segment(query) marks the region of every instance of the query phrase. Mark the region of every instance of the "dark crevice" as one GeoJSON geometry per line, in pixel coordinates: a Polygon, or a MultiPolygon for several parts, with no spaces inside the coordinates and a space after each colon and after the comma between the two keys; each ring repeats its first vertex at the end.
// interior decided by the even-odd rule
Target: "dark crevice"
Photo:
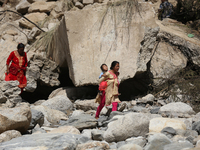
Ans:
{"type": "Polygon", "coordinates": [[[64,68],[60,68],[60,72],[59,77],[60,85],[56,87],[52,87],[41,84],[38,80],[37,84],[37,88],[33,93],[27,92],[24,91],[21,95],[22,98],[30,103],[33,103],[39,100],[47,100],[50,94],[55,90],[59,88],[63,88],[65,91],[69,99],[74,101],[78,99],[82,100],[87,99],[93,99],[96,97],[98,90],[98,86],[91,85],[78,87],[75,87],[72,81],[69,76],[69,71],[67,67],[62,67],[64,68]]]}
{"type": "Polygon", "coordinates": [[[149,72],[145,71],[147,72],[136,73],[136,74],[133,78],[126,80],[122,82],[121,83],[119,87],[119,92],[121,95],[119,97],[121,101],[127,101],[132,100],[140,96],[146,95],[149,91],[150,89],[151,91],[150,86],[152,83],[151,73],[150,75],[149,72]]]}

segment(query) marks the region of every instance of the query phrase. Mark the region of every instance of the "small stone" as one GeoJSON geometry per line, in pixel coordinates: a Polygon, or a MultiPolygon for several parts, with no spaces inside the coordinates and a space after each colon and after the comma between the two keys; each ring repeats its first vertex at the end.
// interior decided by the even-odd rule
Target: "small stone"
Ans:
{"type": "Polygon", "coordinates": [[[94,2],[94,0],[83,0],[83,4],[86,5],[95,3],[94,2]]]}
{"type": "Polygon", "coordinates": [[[75,6],[79,8],[80,9],[81,9],[85,6],[83,4],[78,1],[75,3],[75,6]]]}

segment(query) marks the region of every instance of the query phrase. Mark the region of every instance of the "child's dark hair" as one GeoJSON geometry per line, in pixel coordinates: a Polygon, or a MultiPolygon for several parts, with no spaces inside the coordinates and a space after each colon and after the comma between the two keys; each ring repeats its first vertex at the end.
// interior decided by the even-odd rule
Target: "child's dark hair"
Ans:
{"type": "Polygon", "coordinates": [[[117,65],[115,64],[119,64],[119,62],[117,61],[113,61],[111,64],[110,70],[111,68],[111,70],[117,65]]]}
{"type": "Polygon", "coordinates": [[[101,70],[104,71],[103,68],[104,65],[107,66],[106,64],[102,64],[100,67],[101,70]]]}
{"type": "Polygon", "coordinates": [[[22,43],[19,43],[17,47],[17,49],[24,48],[26,46],[22,43]]]}

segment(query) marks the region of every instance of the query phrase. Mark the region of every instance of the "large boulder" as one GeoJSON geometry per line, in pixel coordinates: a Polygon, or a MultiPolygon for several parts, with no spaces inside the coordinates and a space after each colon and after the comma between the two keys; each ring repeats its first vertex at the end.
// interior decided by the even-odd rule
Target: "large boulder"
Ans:
{"type": "Polygon", "coordinates": [[[73,11],[69,11],[65,13],[66,22],[66,26],[68,30],[67,35],[68,33],[69,46],[68,53],[69,51],[68,60],[69,74],[75,86],[78,86],[88,84],[98,84],[99,66],[104,62],[109,66],[113,60],[118,60],[120,63],[120,79],[127,79],[135,76],[137,71],[146,71],[146,64],[150,59],[152,51],[156,41],[156,36],[159,30],[159,29],[155,23],[154,16],[155,15],[152,9],[152,6],[148,3],[141,3],[137,1],[131,1],[130,0],[131,4],[126,4],[130,1],[119,1],[108,4],[96,4],[85,7],[85,9],[81,10],[73,11]],[[89,66],[87,70],[81,66],[89,66]],[[132,5],[131,9],[127,8],[127,6],[132,5]],[[116,11],[113,14],[113,8],[116,11]],[[145,51],[144,55],[140,54],[145,51]],[[140,63],[140,59],[143,62],[140,63]],[[144,41],[142,40],[146,37],[144,41]],[[141,59],[138,57],[142,57],[141,59]],[[140,65],[144,63],[144,65],[140,65]]]}
{"type": "Polygon", "coordinates": [[[89,140],[88,138],[81,135],[66,133],[41,133],[43,134],[39,134],[25,135],[24,136],[13,139],[7,142],[4,142],[0,144],[1,149],[10,149],[14,150],[25,149],[41,149],[39,150],[48,149],[55,149],[53,150],[60,149],[70,149],[68,150],[76,149],[77,145],[80,144],[87,142],[89,140]]]}
{"type": "Polygon", "coordinates": [[[0,133],[1,133],[8,130],[17,130],[23,133],[25,133],[29,127],[31,120],[31,112],[30,107],[26,104],[21,104],[13,108],[0,108],[0,133]]]}
{"type": "Polygon", "coordinates": [[[178,129],[186,130],[186,125],[181,121],[177,119],[165,118],[154,118],[150,120],[149,128],[149,132],[161,132],[164,128],[169,127],[171,127],[175,129],[175,130],[178,129]]]}
{"type": "MultiPolygon", "coordinates": [[[[25,17],[29,19],[31,21],[36,24],[40,22],[41,21],[46,20],[44,19],[48,16],[47,15],[46,13],[42,13],[36,12],[37,13],[33,13],[25,15],[25,17]]],[[[19,22],[19,25],[25,28],[31,29],[36,26],[33,25],[35,24],[30,23],[30,22],[23,18],[21,18],[19,22]]]]}
{"type": "Polygon", "coordinates": [[[159,117],[161,116],[159,115],[152,114],[136,113],[129,113],[123,116],[116,116],[112,118],[118,118],[118,119],[113,121],[108,124],[108,128],[104,134],[104,139],[108,142],[114,142],[126,140],[126,139],[135,136],[133,137],[143,136],[149,132],[149,122],[152,118],[159,117]]]}
{"type": "Polygon", "coordinates": [[[51,109],[53,109],[61,111],[65,113],[66,113],[71,110],[73,109],[73,104],[68,98],[68,97],[60,95],[58,96],[57,96],[53,98],[49,99],[41,104],[41,105],[49,107],[51,109]]]}

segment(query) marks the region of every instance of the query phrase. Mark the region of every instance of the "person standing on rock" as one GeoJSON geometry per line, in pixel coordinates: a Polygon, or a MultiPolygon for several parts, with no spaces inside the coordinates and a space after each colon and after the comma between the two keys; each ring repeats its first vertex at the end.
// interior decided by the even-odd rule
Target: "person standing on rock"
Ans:
{"type": "MultiPolygon", "coordinates": [[[[96,115],[95,118],[98,119],[99,117],[100,112],[104,106],[104,105],[108,106],[112,104],[112,111],[117,111],[118,102],[119,103],[121,102],[118,97],[119,93],[118,92],[119,83],[118,78],[119,72],[119,62],[117,61],[113,61],[111,64],[110,70],[105,73],[104,76],[101,77],[99,81],[100,85],[103,81],[106,81],[107,83],[107,88],[105,90],[105,94],[101,95],[102,96],[100,104],[97,109],[96,115]]],[[[96,103],[98,100],[98,98],[96,98],[96,103]]]]}
{"type": "Polygon", "coordinates": [[[28,64],[26,52],[24,52],[25,45],[21,43],[19,43],[17,47],[17,50],[11,52],[7,60],[6,65],[7,69],[6,72],[5,81],[19,80],[19,84],[18,87],[21,88],[21,92],[22,92],[24,88],[25,88],[27,84],[27,80],[25,75],[26,71],[27,64],[28,64]],[[11,61],[11,66],[10,64],[11,61]]]}
{"type": "Polygon", "coordinates": [[[159,20],[163,20],[165,18],[169,18],[171,15],[173,11],[173,5],[172,4],[167,1],[169,0],[161,0],[161,2],[160,6],[158,10],[158,18],[159,20]]]}

